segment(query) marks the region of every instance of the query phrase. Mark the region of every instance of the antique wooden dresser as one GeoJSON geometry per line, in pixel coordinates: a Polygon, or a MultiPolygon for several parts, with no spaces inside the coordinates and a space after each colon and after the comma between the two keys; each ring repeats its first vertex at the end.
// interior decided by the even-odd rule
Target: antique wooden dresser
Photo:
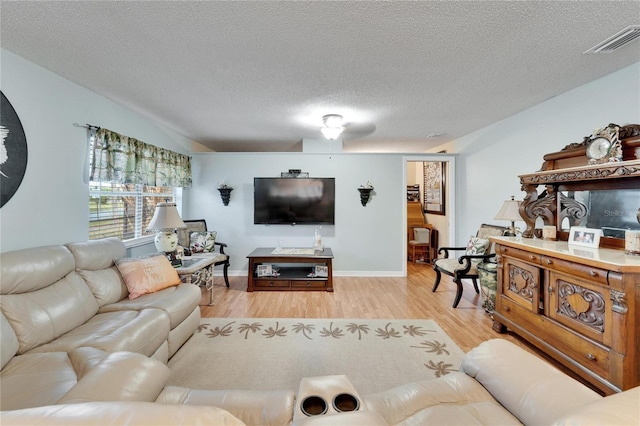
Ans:
{"type": "Polygon", "coordinates": [[[547,155],[541,171],[519,177],[526,195],[520,207],[520,213],[527,226],[521,237],[494,237],[498,258],[498,284],[493,328],[500,332],[510,329],[539,348],[606,395],[640,385],[640,257],[624,253],[624,238],[616,226],[622,226],[627,229],[640,229],[640,126],[609,126],[579,143],[567,146],[563,151],[547,155]],[[599,246],[591,248],[568,243],[571,227],[599,223],[604,219],[612,219],[615,226],[602,226],[607,232],[601,237],[599,246]],[[599,160],[597,152],[588,158],[586,153],[593,140],[604,136],[610,143],[604,143],[607,153],[599,160]],[[537,230],[540,224],[556,226],[557,240],[543,240],[537,230]],[[605,200],[607,213],[594,217],[593,209],[599,199],[605,200]],[[615,225],[621,216],[625,218],[624,225],[615,225]],[[620,202],[624,209],[617,208],[615,202],[620,202]],[[539,195],[538,188],[541,184],[544,189],[539,195]]]}

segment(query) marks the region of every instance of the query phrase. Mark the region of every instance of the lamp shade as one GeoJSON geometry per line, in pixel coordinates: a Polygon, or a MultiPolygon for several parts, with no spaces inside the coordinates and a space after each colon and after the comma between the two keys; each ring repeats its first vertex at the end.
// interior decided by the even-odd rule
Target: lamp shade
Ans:
{"type": "Polygon", "coordinates": [[[515,200],[512,195],[511,199],[504,202],[501,208],[494,218],[494,219],[498,220],[515,221],[521,221],[522,219],[519,213],[519,206],[520,202],[515,200]]]}
{"type": "Polygon", "coordinates": [[[162,202],[157,204],[154,214],[147,228],[147,231],[158,230],[162,231],[186,228],[186,226],[179,215],[175,203],[162,202]]]}

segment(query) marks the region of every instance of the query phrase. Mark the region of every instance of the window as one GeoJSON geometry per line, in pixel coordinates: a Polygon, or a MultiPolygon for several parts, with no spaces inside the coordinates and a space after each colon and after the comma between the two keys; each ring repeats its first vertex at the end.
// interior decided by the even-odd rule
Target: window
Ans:
{"type": "Polygon", "coordinates": [[[177,189],[170,187],[157,187],[138,184],[121,184],[105,182],[93,182],[89,184],[90,189],[89,196],[89,240],[110,237],[116,237],[122,240],[128,240],[145,236],[148,224],[153,216],[157,204],[164,201],[175,201],[177,189]]]}
{"type": "Polygon", "coordinates": [[[89,192],[89,240],[110,237],[115,237],[125,241],[147,236],[146,229],[153,216],[158,203],[166,201],[175,202],[179,205],[181,201],[182,188],[191,184],[190,157],[163,149],[111,131],[107,129],[88,126],[89,132],[88,138],[89,192]]]}

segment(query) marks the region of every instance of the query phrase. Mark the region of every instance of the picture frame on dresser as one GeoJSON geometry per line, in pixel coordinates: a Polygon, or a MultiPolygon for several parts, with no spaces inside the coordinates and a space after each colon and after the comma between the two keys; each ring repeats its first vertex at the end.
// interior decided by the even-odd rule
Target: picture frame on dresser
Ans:
{"type": "Polygon", "coordinates": [[[574,246],[578,246],[594,248],[598,248],[602,231],[599,229],[574,226],[570,228],[570,232],[568,240],[568,244],[574,246]]]}

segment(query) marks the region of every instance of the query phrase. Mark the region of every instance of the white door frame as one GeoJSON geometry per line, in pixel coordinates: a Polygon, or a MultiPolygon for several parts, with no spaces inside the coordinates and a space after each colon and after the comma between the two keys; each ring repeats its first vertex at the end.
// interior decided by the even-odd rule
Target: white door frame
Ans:
{"type": "Polygon", "coordinates": [[[406,232],[403,232],[403,247],[402,254],[403,276],[407,276],[407,258],[408,254],[407,249],[407,209],[406,198],[407,176],[407,162],[427,162],[432,161],[447,162],[448,178],[445,189],[447,193],[446,213],[448,230],[448,239],[447,246],[455,246],[456,236],[456,156],[449,154],[424,154],[422,155],[408,155],[403,157],[403,186],[401,194],[403,198],[402,204],[403,218],[403,228],[406,232]]]}

